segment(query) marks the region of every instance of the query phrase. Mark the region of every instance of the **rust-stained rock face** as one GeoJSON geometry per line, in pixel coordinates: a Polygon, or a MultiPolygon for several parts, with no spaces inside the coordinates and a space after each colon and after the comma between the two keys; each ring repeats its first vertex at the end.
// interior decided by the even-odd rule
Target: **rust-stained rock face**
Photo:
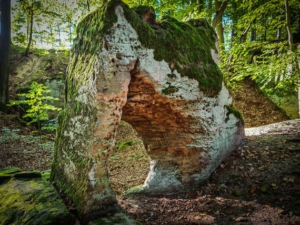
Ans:
{"type": "Polygon", "coordinates": [[[84,18],[77,28],[78,32],[68,68],[66,104],[59,117],[59,125],[56,141],[54,162],[52,168],[52,179],[75,203],[82,219],[86,221],[99,217],[118,209],[115,196],[109,184],[107,158],[115,143],[116,131],[121,119],[130,123],[141,137],[148,153],[151,158],[150,171],[144,185],[138,190],[152,194],[167,193],[187,190],[187,188],[195,187],[210,176],[215,169],[244,138],[243,121],[232,107],[232,100],[222,81],[222,75],[217,66],[217,53],[214,33],[205,21],[195,20],[184,23],[168,17],[159,22],[155,21],[152,8],[140,7],[135,10],[139,15],[119,0],[113,0],[84,18]]]}

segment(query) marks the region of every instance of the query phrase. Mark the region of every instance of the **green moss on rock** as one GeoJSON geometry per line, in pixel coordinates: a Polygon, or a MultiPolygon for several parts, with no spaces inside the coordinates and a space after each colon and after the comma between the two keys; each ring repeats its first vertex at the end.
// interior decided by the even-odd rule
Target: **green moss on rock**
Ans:
{"type": "Polygon", "coordinates": [[[95,109],[84,104],[80,102],[76,102],[76,104],[68,104],[65,109],[61,111],[58,117],[58,124],[57,133],[56,135],[60,138],[56,138],[55,143],[55,149],[56,149],[50,177],[52,181],[56,181],[56,186],[63,190],[66,195],[78,206],[78,211],[85,210],[80,207],[84,205],[82,201],[86,200],[81,196],[84,196],[87,190],[88,182],[85,178],[88,177],[88,172],[91,167],[92,163],[92,158],[85,156],[81,154],[82,149],[82,145],[89,145],[89,139],[82,139],[87,142],[73,143],[69,136],[63,135],[66,130],[74,131],[74,138],[77,139],[81,138],[75,135],[84,136],[91,136],[93,133],[95,121],[94,122],[95,117],[88,118],[89,124],[85,126],[88,129],[78,128],[81,130],[76,130],[75,125],[70,122],[70,118],[77,118],[82,117],[82,120],[89,115],[95,115],[95,109]],[[76,169],[77,173],[76,182],[70,182],[65,179],[65,174],[61,173],[65,165],[69,165],[71,163],[72,165],[76,165],[76,169]],[[61,158],[62,153],[58,151],[62,151],[65,149],[72,149],[68,157],[61,158]],[[69,144],[72,143],[72,146],[69,144]]]}
{"type": "Polygon", "coordinates": [[[42,174],[42,179],[46,181],[49,181],[50,180],[51,172],[52,171],[44,171],[42,174]]]}
{"type": "Polygon", "coordinates": [[[40,178],[28,179],[18,179],[12,178],[4,184],[0,185],[0,225],[9,224],[17,225],[21,224],[28,225],[41,224],[45,225],[64,224],[74,224],[74,218],[70,215],[68,210],[52,185],[40,178]]]}
{"type": "Polygon", "coordinates": [[[144,189],[143,185],[139,185],[134,187],[133,187],[129,189],[126,191],[126,195],[137,194],[143,194],[145,193],[145,189],[144,189]]]}
{"type": "MultiPolygon", "coordinates": [[[[144,22],[142,16],[145,12],[155,14],[152,7],[144,6],[137,7],[132,10],[126,4],[119,0],[112,0],[98,9],[86,16],[79,24],[77,30],[77,35],[73,50],[73,55],[69,67],[70,70],[75,70],[80,77],[72,77],[74,84],[81,85],[84,78],[83,74],[88,74],[86,65],[91,65],[95,62],[93,56],[102,49],[104,35],[112,32],[113,25],[117,20],[115,13],[115,9],[118,5],[122,5],[127,20],[136,31],[143,46],[148,49],[154,49],[154,56],[155,60],[160,61],[165,60],[170,66],[171,70],[176,70],[182,75],[199,81],[199,88],[207,94],[212,95],[216,94],[221,90],[223,77],[222,74],[212,58],[211,53],[211,49],[215,49],[215,33],[205,20],[192,20],[188,22],[181,22],[169,16],[164,17],[159,21],[151,23],[144,22]],[[81,63],[77,64],[78,60],[81,63]]],[[[71,96],[76,93],[77,87],[69,87],[71,96]]]]}
{"type": "Polygon", "coordinates": [[[178,91],[178,88],[169,84],[170,85],[166,88],[162,90],[162,93],[166,95],[168,95],[174,93],[178,91]]]}
{"type": "Polygon", "coordinates": [[[243,121],[243,115],[236,109],[232,106],[225,105],[224,107],[229,111],[227,112],[225,121],[226,123],[229,119],[229,115],[232,114],[238,119],[240,119],[240,121],[243,121]]]}
{"type": "MultiPolygon", "coordinates": [[[[175,69],[182,75],[197,80],[199,83],[199,88],[207,94],[212,95],[216,94],[221,90],[223,77],[222,74],[212,58],[211,53],[211,49],[216,49],[215,42],[215,33],[205,20],[194,20],[186,22],[181,22],[171,17],[167,16],[163,17],[161,21],[158,21],[154,24],[142,22],[141,17],[133,13],[126,5],[123,6],[126,17],[129,22],[137,32],[140,40],[143,46],[149,49],[154,49],[154,56],[157,61],[165,60],[174,71],[175,69]]],[[[140,13],[145,12],[145,6],[141,6],[136,8],[135,7],[135,12],[140,13]]]]}
{"type": "Polygon", "coordinates": [[[1,170],[0,171],[0,184],[1,184],[6,180],[8,180],[12,178],[19,179],[23,179],[23,178],[28,180],[36,178],[41,178],[42,176],[42,174],[38,171],[22,171],[18,168],[12,167],[7,167],[9,168],[5,168],[1,170]]]}
{"type": "Polygon", "coordinates": [[[19,168],[15,167],[8,167],[0,170],[0,175],[6,175],[13,174],[21,172],[21,170],[19,168]]]}

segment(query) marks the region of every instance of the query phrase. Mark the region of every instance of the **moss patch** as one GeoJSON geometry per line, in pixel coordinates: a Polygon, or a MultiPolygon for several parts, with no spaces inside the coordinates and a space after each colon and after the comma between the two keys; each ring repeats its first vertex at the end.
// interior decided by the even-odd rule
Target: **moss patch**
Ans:
{"type": "MultiPolygon", "coordinates": [[[[215,49],[215,33],[205,20],[191,20],[187,22],[181,22],[171,17],[167,16],[163,17],[162,20],[156,22],[147,24],[141,20],[141,16],[138,16],[134,13],[127,6],[123,6],[126,17],[136,31],[143,46],[149,49],[154,49],[154,56],[155,60],[160,61],[164,60],[169,63],[171,69],[176,70],[183,76],[189,77],[198,81],[200,90],[204,91],[206,94],[211,95],[217,94],[221,89],[223,76],[218,67],[213,60],[211,54],[211,49],[215,49]]],[[[134,9],[139,14],[145,12],[145,6],[140,6],[134,9]]]]}
{"type": "MultiPolygon", "coordinates": [[[[103,38],[104,34],[109,34],[112,30],[112,26],[117,20],[115,13],[115,9],[118,5],[122,5],[126,18],[138,34],[142,46],[148,49],[154,49],[154,56],[155,60],[160,61],[165,60],[170,66],[171,70],[177,70],[183,76],[187,76],[198,81],[200,90],[204,91],[207,95],[215,95],[221,90],[223,77],[222,74],[212,58],[211,53],[211,49],[215,49],[215,33],[205,20],[192,20],[188,22],[181,22],[171,17],[163,17],[162,20],[152,23],[147,23],[142,20],[144,12],[154,13],[153,8],[145,6],[140,6],[134,9],[136,11],[131,10],[126,4],[119,0],[111,0],[100,8],[86,16],[79,24],[77,30],[77,36],[74,43],[73,56],[69,68],[71,72],[75,68],[77,75],[87,74],[87,68],[81,65],[92,65],[94,61],[93,55],[102,49],[103,38]]],[[[82,86],[82,81],[77,84],[82,86]]],[[[73,77],[72,79],[78,79],[73,77]]]]}
{"type": "Polygon", "coordinates": [[[162,90],[162,93],[166,95],[168,95],[174,93],[178,91],[178,88],[169,84],[170,85],[166,88],[162,90]]]}
{"type": "MultiPolygon", "coordinates": [[[[26,178],[22,177],[22,179],[10,178],[9,181],[4,184],[0,185],[0,224],[45,224],[70,224],[74,223],[74,218],[72,217],[58,194],[51,184],[39,178],[29,178],[26,175],[26,178]]],[[[31,174],[23,172],[22,174],[31,174]]]]}
{"type": "Polygon", "coordinates": [[[229,111],[227,112],[225,121],[226,123],[229,119],[229,115],[232,114],[238,119],[242,120],[243,122],[243,117],[241,113],[236,109],[232,106],[225,105],[224,107],[229,111]]]}
{"type": "Polygon", "coordinates": [[[140,185],[133,187],[127,190],[126,195],[137,194],[141,194],[145,193],[145,189],[144,189],[143,185],[140,185]]]}
{"type": "Polygon", "coordinates": [[[42,176],[40,172],[38,171],[22,171],[18,168],[12,167],[10,168],[5,168],[1,170],[0,171],[0,183],[1,185],[4,181],[8,180],[13,177],[17,179],[26,178],[41,178],[42,176]]]}

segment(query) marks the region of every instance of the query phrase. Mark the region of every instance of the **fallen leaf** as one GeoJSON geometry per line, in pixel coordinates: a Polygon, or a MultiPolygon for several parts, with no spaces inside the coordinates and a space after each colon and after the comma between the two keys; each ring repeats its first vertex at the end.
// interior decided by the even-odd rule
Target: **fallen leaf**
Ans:
{"type": "Polygon", "coordinates": [[[201,218],[201,216],[195,216],[194,219],[196,220],[200,220],[201,218]]]}
{"type": "Polygon", "coordinates": [[[246,222],[249,220],[247,218],[243,217],[239,217],[234,220],[237,222],[246,222]]]}
{"type": "Polygon", "coordinates": [[[257,169],[261,171],[265,170],[264,166],[262,166],[257,169]]]}
{"type": "Polygon", "coordinates": [[[258,186],[259,185],[253,184],[251,187],[251,191],[249,192],[254,193],[255,192],[258,186]]]}

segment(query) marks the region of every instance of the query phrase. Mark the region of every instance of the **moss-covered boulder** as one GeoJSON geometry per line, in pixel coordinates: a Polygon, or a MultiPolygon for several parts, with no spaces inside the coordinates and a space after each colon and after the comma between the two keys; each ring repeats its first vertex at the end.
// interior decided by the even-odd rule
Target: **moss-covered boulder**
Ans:
{"type": "Polygon", "coordinates": [[[41,225],[74,224],[75,220],[69,212],[67,208],[53,186],[48,182],[42,179],[41,173],[34,171],[22,172],[17,168],[7,168],[0,171],[0,225],[6,225],[10,224],[17,225],[21,224],[28,225],[41,225]]]}
{"type": "Polygon", "coordinates": [[[116,134],[121,118],[132,125],[141,137],[151,160],[149,173],[143,187],[135,189],[145,193],[156,194],[183,191],[196,187],[210,176],[215,169],[244,138],[243,121],[239,114],[232,106],[232,99],[222,81],[222,75],[218,67],[218,51],[214,31],[205,20],[192,20],[188,22],[182,22],[170,17],[165,17],[160,21],[156,21],[153,7],[141,6],[132,10],[120,0],[111,0],[100,8],[90,13],[79,23],[68,67],[65,109],[60,113],[51,178],[75,203],[82,221],[89,221],[119,211],[114,192],[110,186],[108,174],[108,156],[115,144],[116,134]]]}

